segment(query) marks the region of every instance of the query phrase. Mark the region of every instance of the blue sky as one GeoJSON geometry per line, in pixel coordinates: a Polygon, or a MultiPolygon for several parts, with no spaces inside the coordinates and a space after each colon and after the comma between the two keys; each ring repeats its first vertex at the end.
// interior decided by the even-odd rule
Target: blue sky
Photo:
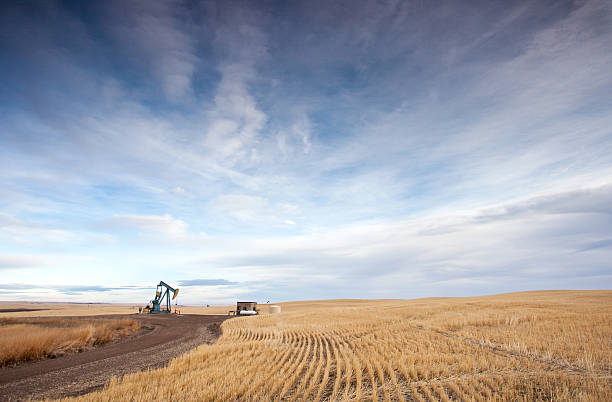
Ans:
{"type": "Polygon", "coordinates": [[[224,303],[246,298],[273,301],[329,298],[402,298],[474,295],[533,289],[599,289],[612,287],[612,22],[610,1],[464,1],[142,2],[3,2],[0,17],[0,248],[1,300],[147,302],[160,279],[181,288],[181,303],[224,303]]]}

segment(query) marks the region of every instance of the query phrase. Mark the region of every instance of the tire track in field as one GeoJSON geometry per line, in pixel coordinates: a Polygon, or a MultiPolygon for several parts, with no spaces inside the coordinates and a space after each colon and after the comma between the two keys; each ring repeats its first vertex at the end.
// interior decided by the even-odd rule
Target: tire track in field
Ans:
{"type": "Polygon", "coordinates": [[[499,355],[523,358],[531,360],[535,362],[553,365],[568,371],[573,372],[597,374],[601,374],[600,370],[591,370],[565,362],[561,362],[557,360],[542,358],[531,354],[523,353],[507,349],[500,346],[492,345],[487,344],[478,340],[438,330],[434,330],[421,326],[417,326],[416,328],[422,331],[427,331],[430,333],[438,334],[444,337],[461,340],[467,342],[485,349],[489,349],[499,355]]]}

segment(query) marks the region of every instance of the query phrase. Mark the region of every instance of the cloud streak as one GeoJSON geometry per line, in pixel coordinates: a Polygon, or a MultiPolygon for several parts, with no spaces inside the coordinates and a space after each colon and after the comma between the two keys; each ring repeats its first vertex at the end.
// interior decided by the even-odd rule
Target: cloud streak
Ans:
{"type": "Polygon", "coordinates": [[[95,291],[96,287],[114,289],[149,278],[188,285],[185,297],[199,303],[197,286],[216,288],[205,297],[232,302],[233,297],[274,298],[396,297],[475,294],[529,288],[611,286],[610,269],[612,146],[611,125],[612,9],[609,2],[593,0],[578,4],[550,1],[496,4],[384,2],[372,3],[301,1],[280,5],[232,2],[197,3],[177,1],[92,4],[77,8],[69,4],[41,4],[36,11],[27,3],[3,4],[0,16],[0,71],[5,81],[0,94],[0,240],[0,264],[10,283],[32,283],[28,276],[37,277],[37,298],[47,283],[82,283],[93,290],[66,295],[79,300],[89,294],[102,298],[129,290],[95,291]]]}
{"type": "Polygon", "coordinates": [[[49,262],[43,257],[32,255],[0,255],[0,270],[7,269],[15,269],[33,267],[39,267],[47,264],[49,262]]]}
{"type": "Polygon", "coordinates": [[[190,280],[185,280],[179,281],[179,286],[185,286],[189,287],[194,286],[222,286],[235,285],[238,283],[222,279],[192,279],[190,280]]]}
{"type": "MultiPolygon", "coordinates": [[[[398,291],[403,285],[414,290],[431,283],[442,293],[456,295],[501,291],[506,284],[519,289],[521,281],[529,280],[533,288],[548,288],[547,283],[557,283],[569,277],[579,277],[594,286],[604,278],[610,279],[608,258],[609,226],[612,221],[612,211],[609,206],[610,186],[606,186],[545,196],[452,215],[426,217],[404,221],[351,226],[305,236],[262,239],[255,241],[245,240],[239,253],[232,252],[200,260],[199,264],[225,267],[225,271],[239,276],[241,272],[257,273],[260,278],[281,278],[290,283],[288,292],[299,292],[305,297],[309,293],[303,289],[309,281],[317,284],[320,274],[333,283],[343,283],[354,290],[346,295],[376,297],[392,288],[398,291]],[[585,252],[594,251],[589,255],[575,255],[577,248],[585,252]],[[504,278],[504,285],[497,283],[498,278],[504,278]],[[370,283],[377,283],[377,289],[371,289],[370,283]]],[[[427,295],[420,291],[412,291],[418,296],[427,295]]]]}
{"type": "Polygon", "coordinates": [[[193,32],[189,32],[189,11],[182,2],[163,1],[152,4],[142,1],[128,3],[116,2],[113,6],[113,23],[110,27],[110,31],[118,43],[123,47],[127,57],[131,58],[138,68],[145,70],[150,66],[152,74],[159,83],[162,91],[171,101],[179,101],[194,93],[192,82],[199,60],[196,50],[196,43],[193,36],[193,32]]]}
{"type": "Polygon", "coordinates": [[[163,215],[117,215],[107,220],[105,223],[110,226],[136,229],[141,231],[158,233],[171,239],[184,239],[187,235],[187,224],[182,220],[174,218],[167,214],[163,215]]]}

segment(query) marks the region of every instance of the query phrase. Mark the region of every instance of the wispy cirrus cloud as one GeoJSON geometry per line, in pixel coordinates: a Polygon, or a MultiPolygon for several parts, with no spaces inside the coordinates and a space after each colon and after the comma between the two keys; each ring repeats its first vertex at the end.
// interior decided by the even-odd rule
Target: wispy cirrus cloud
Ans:
{"type": "Polygon", "coordinates": [[[93,285],[89,286],[85,285],[60,285],[54,284],[44,285],[40,285],[21,283],[10,283],[8,284],[0,284],[0,289],[7,292],[15,292],[17,293],[28,292],[52,291],[67,295],[78,295],[96,293],[105,293],[115,291],[136,290],[149,289],[147,288],[136,288],[132,286],[109,287],[93,285]]]}
{"type": "MultiPolygon", "coordinates": [[[[612,173],[611,100],[612,10],[609,2],[592,0],[578,4],[553,1],[473,4],[446,1],[428,4],[401,2],[372,3],[300,1],[281,6],[228,2],[181,2],[90,4],[78,9],[64,4],[3,4],[0,16],[0,71],[6,82],[0,89],[0,227],[0,253],[8,258],[5,271],[12,283],[27,283],[30,269],[42,283],[60,278],[106,281],[102,287],[120,287],[119,276],[136,283],[144,276],[158,276],[173,282],[220,278],[237,284],[217,287],[211,298],[230,300],[236,294],[267,298],[356,297],[403,297],[410,288],[425,295],[482,293],[533,287],[609,286],[610,188],[612,173]],[[28,257],[45,256],[44,267],[28,257]]],[[[110,297],[122,289],[105,292],[85,292],[73,297],[110,297]]]]}
{"type": "Polygon", "coordinates": [[[54,228],[47,227],[47,225],[36,223],[25,222],[7,215],[0,214],[0,238],[22,244],[33,244],[43,242],[64,242],[71,239],[73,235],[70,231],[54,228]]]}
{"type": "Polygon", "coordinates": [[[188,280],[182,280],[178,282],[180,286],[222,286],[235,285],[239,283],[234,282],[223,279],[192,279],[188,280]]]}
{"type": "Polygon", "coordinates": [[[5,269],[15,269],[31,267],[40,267],[45,265],[49,263],[48,259],[44,258],[43,256],[33,255],[4,255],[0,254],[0,270],[5,269]]]}
{"type": "Polygon", "coordinates": [[[188,230],[188,226],[183,220],[175,218],[167,214],[163,215],[140,215],[128,214],[126,215],[116,215],[108,219],[103,222],[104,226],[111,228],[135,229],[143,232],[159,234],[169,239],[173,239],[177,240],[186,239],[189,235],[188,230]]]}
{"type": "Polygon", "coordinates": [[[194,33],[202,31],[194,31],[194,27],[190,23],[190,11],[183,2],[160,1],[154,4],[144,1],[136,1],[131,3],[114,2],[112,9],[113,23],[109,25],[109,30],[119,45],[123,48],[125,57],[133,63],[139,69],[146,71],[150,69],[154,78],[161,88],[163,94],[171,101],[179,101],[188,96],[193,96],[193,81],[197,66],[200,61],[196,50],[197,44],[194,33]]]}
{"type": "Polygon", "coordinates": [[[249,195],[237,194],[226,194],[218,197],[215,201],[216,208],[239,220],[248,221],[259,220],[268,218],[269,219],[272,213],[271,207],[266,199],[262,197],[249,195]]]}
{"type": "Polygon", "coordinates": [[[268,117],[258,106],[255,98],[248,88],[257,78],[257,67],[267,55],[265,35],[257,24],[257,15],[260,11],[230,6],[222,11],[215,25],[215,38],[213,44],[219,60],[217,68],[220,75],[220,80],[215,91],[214,102],[206,112],[206,119],[208,123],[203,142],[211,157],[229,168],[237,164],[250,165],[257,157],[257,142],[268,117]],[[241,29],[234,29],[237,23],[241,29]]]}
{"type": "Polygon", "coordinates": [[[398,291],[404,286],[416,296],[426,295],[417,289],[427,283],[446,294],[457,295],[500,291],[504,285],[519,289],[523,281],[528,280],[533,288],[548,288],[572,276],[583,286],[609,280],[609,226],[612,221],[612,210],[609,203],[610,185],[538,197],[500,205],[496,207],[462,211],[446,216],[435,215],[390,223],[357,224],[330,231],[322,231],[308,235],[236,241],[234,245],[237,251],[217,250],[217,254],[200,259],[197,264],[222,267],[230,278],[243,277],[243,273],[265,280],[260,295],[283,283],[287,297],[293,292],[309,292],[318,286],[322,277],[327,281],[342,283],[366,297],[381,297],[392,288],[398,291]],[[505,278],[501,285],[496,278],[505,278]],[[576,251],[592,253],[578,255],[576,251]]]}

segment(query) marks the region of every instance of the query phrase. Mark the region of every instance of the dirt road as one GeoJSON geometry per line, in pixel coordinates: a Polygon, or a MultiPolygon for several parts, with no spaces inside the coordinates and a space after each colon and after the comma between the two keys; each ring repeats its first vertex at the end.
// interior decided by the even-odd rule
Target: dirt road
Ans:
{"type": "Polygon", "coordinates": [[[95,316],[99,318],[121,318],[128,317],[140,321],[144,329],[140,334],[116,343],[106,345],[84,352],[66,355],[58,358],[23,364],[16,367],[8,367],[0,368],[0,401],[52,398],[80,395],[100,388],[113,377],[145,369],[162,367],[172,359],[204,343],[212,343],[221,335],[220,324],[229,317],[217,315],[185,315],[181,316],[171,315],[131,315],[95,316]]]}

